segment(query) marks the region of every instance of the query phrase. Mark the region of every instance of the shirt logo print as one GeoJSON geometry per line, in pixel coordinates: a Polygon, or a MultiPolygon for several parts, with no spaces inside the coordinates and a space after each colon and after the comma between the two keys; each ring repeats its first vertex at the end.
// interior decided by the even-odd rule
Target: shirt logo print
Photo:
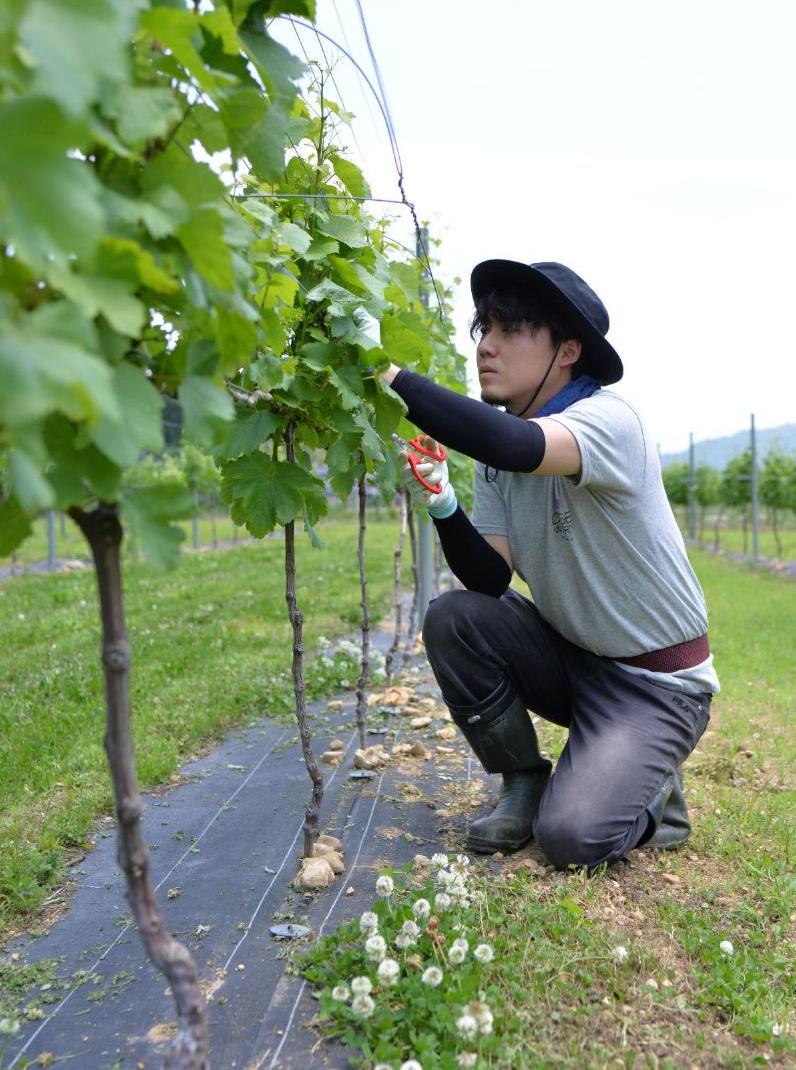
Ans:
{"type": "Polygon", "coordinates": [[[570,541],[572,540],[574,523],[571,511],[562,509],[562,505],[558,493],[557,489],[554,489],[553,496],[553,507],[552,522],[553,528],[557,535],[570,541]]]}

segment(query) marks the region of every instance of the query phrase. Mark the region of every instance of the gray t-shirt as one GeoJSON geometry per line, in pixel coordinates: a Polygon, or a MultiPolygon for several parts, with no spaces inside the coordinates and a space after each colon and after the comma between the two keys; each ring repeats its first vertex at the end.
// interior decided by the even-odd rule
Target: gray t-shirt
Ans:
{"type": "MultiPolygon", "coordinates": [[[[508,536],[515,571],[530,587],[535,604],[546,621],[569,641],[600,656],[628,657],[691,640],[707,632],[707,614],[703,592],[686,555],[684,544],[664,491],[657,451],[635,409],[622,396],[603,388],[591,397],[577,402],[563,412],[549,417],[569,429],[580,447],[582,466],[579,477],[547,476],[501,471],[493,482],[486,479],[484,465],[476,464],[473,525],[482,533],[508,536]]],[[[717,691],[720,687],[710,658],[699,666],[672,674],[633,670],[671,687],[692,691],[717,691]]]]}

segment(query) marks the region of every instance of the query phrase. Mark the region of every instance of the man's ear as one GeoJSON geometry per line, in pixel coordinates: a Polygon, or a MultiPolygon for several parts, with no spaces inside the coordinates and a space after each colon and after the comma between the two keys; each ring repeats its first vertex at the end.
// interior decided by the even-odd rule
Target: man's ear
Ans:
{"type": "Polygon", "coordinates": [[[559,353],[559,367],[573,366],[579,359],[582,351],[582,345],[580,341],[576,339],[568,339],[562,343],[559,353]]]}

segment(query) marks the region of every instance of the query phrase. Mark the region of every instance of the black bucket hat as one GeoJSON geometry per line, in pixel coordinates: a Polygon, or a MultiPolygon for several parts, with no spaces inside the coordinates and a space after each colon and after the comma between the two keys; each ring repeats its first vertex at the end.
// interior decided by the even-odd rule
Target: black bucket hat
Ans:
{"type": "Polygon", "coordinates": [[[582,342],[584,363],[589,373],[604,386],[616,382],[623,376],[623,365],[619,356],[605,337],[609,327],[609,316],[601,300],[582,278],[564,265],[553,262],[534,263],[529,265],[509,260],[494,259],[479,263],[473,270],[471,276],[471,291],[475,303],[487,292],[532,292],[565,316],[573,331],[573,335],[582,342]]]}

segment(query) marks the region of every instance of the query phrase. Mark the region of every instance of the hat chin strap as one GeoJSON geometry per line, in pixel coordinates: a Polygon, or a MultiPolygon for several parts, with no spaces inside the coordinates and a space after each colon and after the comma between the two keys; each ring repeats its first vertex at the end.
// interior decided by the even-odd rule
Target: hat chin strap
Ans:
{"type": "Polygon", "coordinates": [[[530,400],[522,410],[518,413],[514,414],[518,417],[522,417],[533,404],[543,387],[552,369],[561,347],[561,342],[555,350],[544,376],[530,400]]]}

